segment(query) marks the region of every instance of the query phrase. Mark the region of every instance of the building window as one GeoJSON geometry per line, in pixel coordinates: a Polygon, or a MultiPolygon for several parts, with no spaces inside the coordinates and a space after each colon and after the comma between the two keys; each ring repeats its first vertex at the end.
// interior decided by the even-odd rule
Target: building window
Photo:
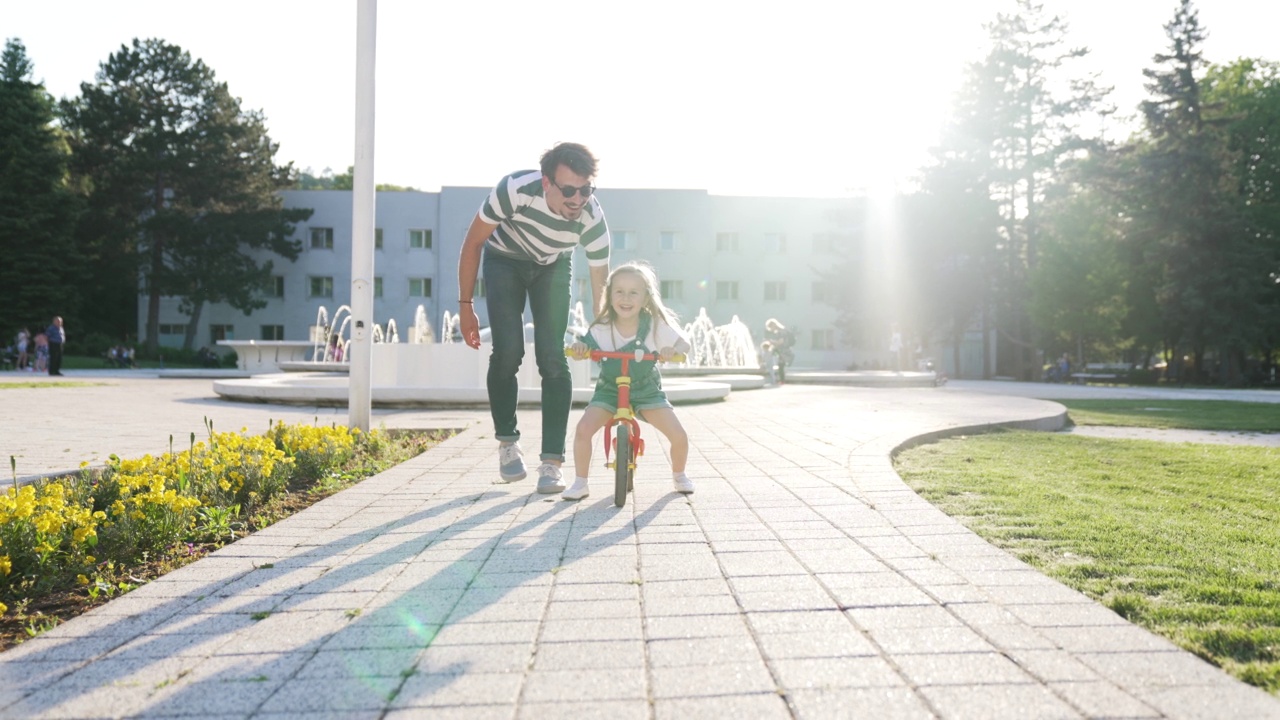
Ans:
{"type": "Polygon", "coordinates": [[[683,300],[683,280],[665,280],[660,282],[660,293],[663,300],[683,300]]]}
{"type": "Polygon", "coordinates": [[[815,303],[831,303],[835,301],[836,296],[830,283],[823,281],[818,281],[813,283],[812,288],[812,301],[815,303]]]}
{"type": "Polygon", "coordinates": [[[261,325],[261,339],[265,341],[280,341],[284,340],[284,325],[261,325]]]}
{"type": "Polygon", "coordinates": [[[780,281],[776,282],[764,282],[764,301],[786,301],[786,283],[780,281]]]}
{"type": "Polygon", "coordinates": [[[716,234],[716,251],[724,253],[737,253],[739,248],[738,241],[738,234],[733,232],[722,232],[716,234]]]}
{"type": "Polygon", "coordinates": [[[314,227],[310,229],[310,247],[313,249],[324,249],[333,250],[333,228],[314,227]]]}
{"type": "Polygon", "coordinates": [[[230,340],[234,339],[234,326],[227,324],[210,324],[210,338],[211,342],[215,343],[221,340],[230,340]]]}
{"type": "Polygon", "coordinates": [[[383,278],[375,275],[373,287],[373,296],[376,298],[383,298],[383,278]]]}
{"type": "Polygon", "coordinates": [[[313,277],[309,277],[309,297],[316,298],[333,298],[333,277],[313,277]]]}
{"type": "Polygon", "coordinates": [[[678,237],[676,232],[672,231],[661,231],[659,234],[659,249],[662,251],[674,251],[678,249],[678,237]]]}
{"type": "Polygon", "coordinates": [[[718,281],[716,284],[716,299],[720,301],[736,301],[738,298],[738,282],[734,281],[718,281]]]}
{"type": "Polygon", "coordinates": [[[778,233],[766,233],[764,236],[764,252],[768,253],[779,254],[786,252],[786,235],[778,233]]]}
{"type": "Polygon", "coordinates": [[[612,251],[636,250],[636,239],[634,231],[611,231],[612,251]]]}
{"type": "Polygon", "coordinates": [[[272,277],[268,292],[269,292],[269,297],[276,298],[285,298],[285,276],[277,275],[272,277]]]}
{"type": "Polygon", "coordinates": [[[374,246],[377,251],[383,249],[383,228],[375,228],[374,246]]]}
{"type": "Polygon", "coordinates": [[[409,295],[413,298],[430,298],[432,295],[432,278],[409,278],[409,295]]]}
{"type": "Polygon", "coordinates": [[[181,336],[185,336],[186,330],[186,324],[162,324],[159,325],[158,331],[160,335],[181,336]]]}
{"type": "Polygon", "coordinates": [[[812,350],[831,350],[835,349],[834,336],[834,329],[816,329],[812,331],[812,350]]]}
{"type": "Polygon", "coordinates": [[[851,248],[854,243],[854,236],[849,234],[827,233],[815,233],[813,237],[813,249],[814,253],[837,253],[846,248],[851,248]]]}
{"type": "Polygon", "coordinates": [[[409,231],[409,247],[412,249],[432,249],[432,231],[428,229],[414,229],[409,231]]]}

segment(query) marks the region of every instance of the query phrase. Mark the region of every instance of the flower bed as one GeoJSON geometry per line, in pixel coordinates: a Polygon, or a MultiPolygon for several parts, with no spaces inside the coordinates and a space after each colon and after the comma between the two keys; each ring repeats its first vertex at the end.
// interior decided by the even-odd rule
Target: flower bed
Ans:
{"type": "Polygon", "coordinates": [[[55,611],[48,617],[40,606],[86,608],[199,556],[422,451],[450,433],[393,434],[379,429],[365,434],[351,428],[273,424],[266,434],[215,432],[207,419],[208,441],[196,443],[193,433],[187,450],[125,461],[113,455],[106,470],[38,481],[0,494],[0,621],[10,632],[0,632],[0,649],[13,643],[15,621],[30,635],[78,611],[55,611]]]}

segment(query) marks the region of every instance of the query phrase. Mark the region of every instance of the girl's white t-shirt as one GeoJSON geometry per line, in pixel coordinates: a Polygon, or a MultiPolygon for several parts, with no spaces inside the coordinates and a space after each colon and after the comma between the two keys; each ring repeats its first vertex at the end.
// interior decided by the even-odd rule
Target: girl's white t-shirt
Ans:
{"type": "MultiPolygon", "coordinates": [[[[663,320],[654,318],[651,324],[650,333],[642,342],[649,351],[657,351],[670,346],[678,351],[686,351],[691,347],[687,336],[682,329],[675,328],[663,320]]],[[[616,351],[634,340],[634,336],[623,337],[609,325],[599,324],[590,327],[589,332],[601,350],[608,352],[616,351]]]]}

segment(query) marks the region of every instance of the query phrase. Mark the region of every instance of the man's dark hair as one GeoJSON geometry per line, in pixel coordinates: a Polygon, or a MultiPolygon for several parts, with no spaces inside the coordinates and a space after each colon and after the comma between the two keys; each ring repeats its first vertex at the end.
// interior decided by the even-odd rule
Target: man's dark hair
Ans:
{"type": "Polygon", "coordinates": [[[550,178],[554,178],[555,171],[558,166],[563,164],[576,174],[585,178],[592,178],[596,175],[597,165],[596,159],[586,147],[577,143],[561,143],[547,151],[541,156],[540,166],[542,174],[550,178]]]}

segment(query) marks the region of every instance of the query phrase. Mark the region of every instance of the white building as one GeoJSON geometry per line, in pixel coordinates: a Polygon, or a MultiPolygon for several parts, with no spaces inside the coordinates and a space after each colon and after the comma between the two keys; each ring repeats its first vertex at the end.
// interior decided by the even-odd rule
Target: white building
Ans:
{"type": "MultiPolygon", "coordinates": [[[[822,301],[823,287],[819,273],[841,259],[835,251],[856,241],[850,219],[862,217],[862,201],[849,199],[773,198],[714,196],[700,190],[599,189],[598,195],[613,238],[613,265],[634,258],[650,262],[658,271],[666,303],[688,322],[704,307],[715,325],[727,324],[735,314],[760,341],[767,318],[776,318],[797,332],[795,366],[805,368],[844,369],[852,362],[886,361],[887,347],[848,348],[834,325],[836,310],[822,301]]],[[[383,328],[393,318],[404,342],[418,306],[423,306],[438,338],[443,312],[457,312],[457,264],[463,236],[490,188],[446,187],[439,192],[377,192],[374,321],[383,328]]],[[[350,303],[352,202],[350,191],[285,191],[285,206],[313,208],[314,215],[295,229],[304,249],[295,263],[273,255],[277,282],[266,306],[248,316],[222,303],[204,307],[196,344],[213,347],[219,339],[311,340],[319,306],[331,317],[339,306],[350,303]]],[[[161,306],[161,345],[180,345],[187,317],[179,312],[177,300],[169,298],[161,306]]],[[[574,302],[590,298],[585,261],[580,249],[575,260],[574,302]]],[[[487,324],[483,301],[475,305],[482,326],[487,324]]],[[[145,304],[140,304],[139,328],[145,326],[145,304]]]]}

